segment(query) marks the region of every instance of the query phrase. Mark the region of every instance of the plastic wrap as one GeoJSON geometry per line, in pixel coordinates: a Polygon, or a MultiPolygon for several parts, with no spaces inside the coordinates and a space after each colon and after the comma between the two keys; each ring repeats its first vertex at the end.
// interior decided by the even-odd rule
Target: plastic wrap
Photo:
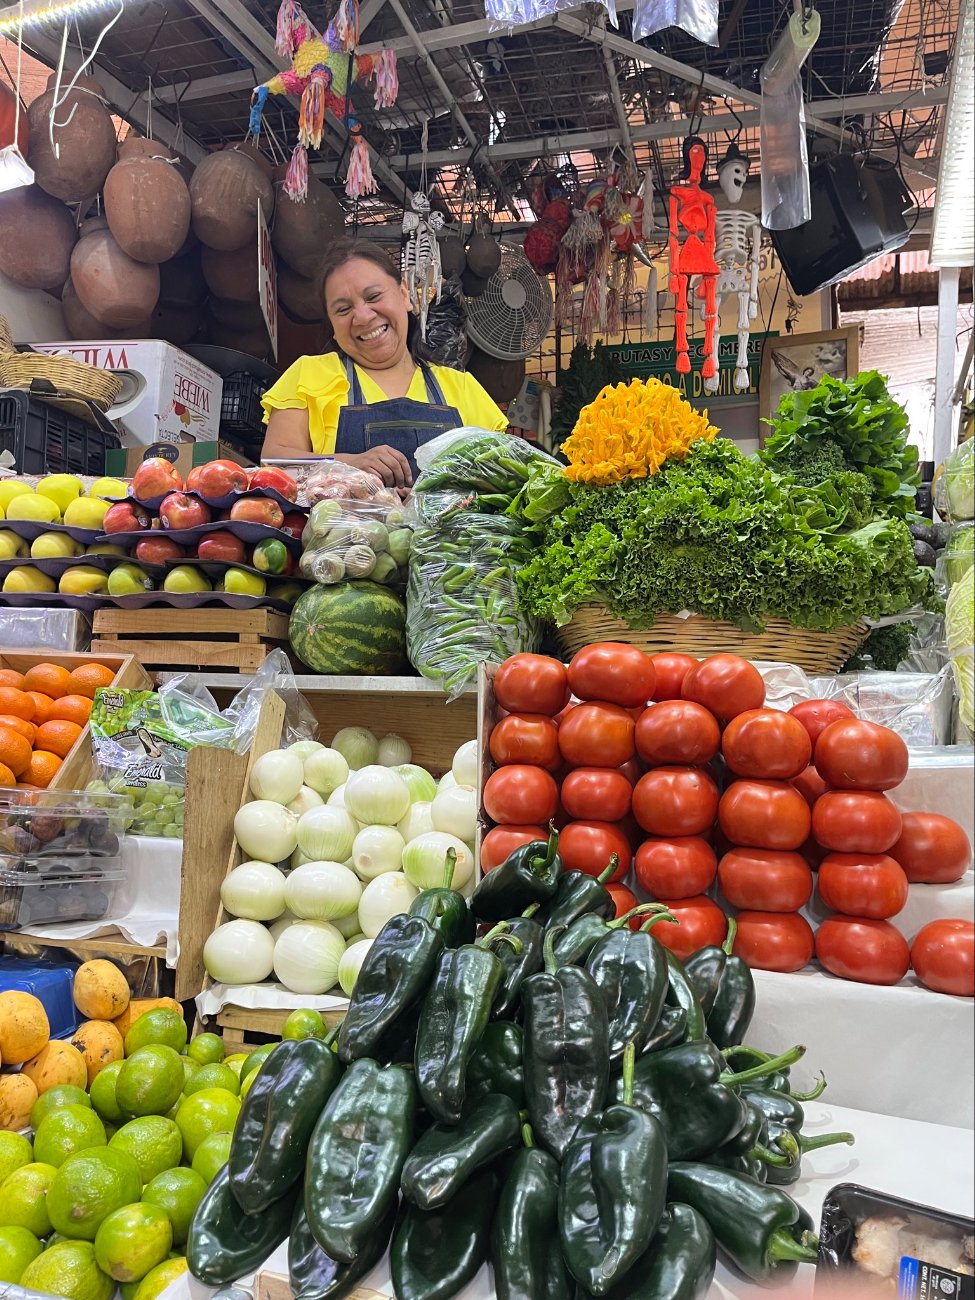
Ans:
{"type": "Polygon", "coordinates": [[[945,545],[939,553],[935,568],[935,577],[941,591],[949,591],[975,564],[975,522],[967,521],[953,522],[948,529],[945,545]]]}
{"type": "Polygon", "coordinates": [[[970,438],[955,449],[945,460],[942,471],[938,476],[935,489],[935,507],[942,518],[952,521],[969,520],[975,519],[975,438],[970,438]]]}
{"type": "Polygon", "coordinates": [[[331,498],[321,500],[312,507],[302,538],[304,550],[299,563],[300,575],[322,585],[333,585],[345,580],[367,580],[401,589],[405,586],[412,540],[412,513],[396,499],[396,504],[377,503],[375,498],[367,500],[341,500],[331,498]]]}
{"type": "MultiPolygon", "coordinates": [[[[501,28],[510,29],[517,26],[533,22],[560,11],[578,7],[578,0],[485,0],[485,12],[492,30],[501,28]]],[[[597,0],[606,11],[614,27],[618,27],[615,0],[597,0]]]]}
{"type": "Polygon", "coordinates": [[[638,42],[668,27],[677,27],[704,44],[713,45],[718,44],[718,0],[635,0],[633,11],[633,41],[638,42]]]}
{"type": "Polygon", "coordinates": [[[91,641],[91,618],[81,610],[62,608],[5,608],[0,615],[2,622],[0,644],[4,650],[25,649],[42,649],[61,652],[87,651],[91,641]]]}
{"type": "Polygon", "coordinates": [[[772,51],[761,72],[761,175],[762,227],[771,230],[793,229],[810,220],[811,208],[809,174],[801,68],[820,35],[820,18],[813,9],[806,18],[799,11],[791,15],[787,26],[772,51]]]}
{"type": "Polygon", "coordinates": [[[946,666],[934,674],[899,672],[868,672],[809,678],[812,698],[837,698],[848,705],[860,718],[889,727],[900,735],[909,746],[937,746],[952,743],[951,721],[953,696],[950,669],[946,666]]]}
{"type": "Polygon", "coordinates": [[[460,278],[452,275],[443,281],[440,297],[428,306],[425,335],[416,339],[413,349],[414,359],[425,363],[445,366],[458,370],[464,370],[467,350],[466,315],[460,278]]]}
{"type": "Polygon", "coordinates": [[[554,459],[531,443],[514,435],[470,427],[463,427],[443,433],[418,450],[417,459],[420,472],[415,484],[416,493],[449,491],[468,492],[476,495],[481,505],[500,510],[505,509],[538,469],[544,466],[562,468],[554,459]]]}

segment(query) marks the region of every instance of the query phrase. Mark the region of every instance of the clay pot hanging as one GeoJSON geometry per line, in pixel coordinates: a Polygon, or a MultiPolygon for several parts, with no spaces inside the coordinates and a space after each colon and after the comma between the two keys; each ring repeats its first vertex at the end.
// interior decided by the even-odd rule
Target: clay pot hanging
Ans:
{"type": "Polygon", "coordinates": [[[243,303],[212,297],[208,300],[207,309],[213,326],[223,330],[230,330],[239,333],[250,333],[260,330],[265,324],[262,309],[258,303],[243,303]]]}
{"type": "Polygon", "coordinates": [[[203,276],[201,264],[201,246],[196,242],[194,247],[188,251],[160,264],[160,302],[174,307],[181,306],[188,309],[198,307],[206,296],[207,289],[203,276]]]}
{"type": "Polygon", "coordinates": [[[80,202],[93,196],[101,189],[110,170],[116,161],[117,145],[115,125],[104,102],[104,92],[97,82],[86,76],[79,77],[73,90],[65,97],[64,88],[70,79],[62,77],[61,101],[56,109],[53,137],[58,152],[52,147],[49,120],[54,101],[55,73],[48,80],[48,90],[32,102],[27,111],[31,143],[31,161],[37,184],[51,195],[67,203],[80,202]]]}
{"type": "Polygon", "coordinates": [[[89,313],[112,328],[132,326],[147,320],[155,308],[160,292],[159,266],[135,261],[118,246],[104,218],[94,218],[82,223],[79,241],[71,254],[71,278],[79,300],[89,313]]]}
{"type": "Polygon", "coordinates": [[[154,338],[159,337],[149,319],[128,327],[110,326],[94,317],[83,305],[77,295],[70,276],[62,289],[61,303],[68,334],[70,338],[80,340],[98,340],[112,338],[154,338]]]}
{"type": "Polygon", "coordinates": [[[500,403],[510,401],[517,395],[525,378],[526,368],[524,360],[503,360],[492,357],[475,347],[468,361],[467,370],[474,376],[495,402],[500,403]]]}
{"type": "Polygon", "coordinates": [[[257,303],[260,298],[256,241],[254,245],[248,244],[234,251],[220,251],[204,246],[201,253],[201,264],[203,277],[210,292],[216,297],[234,302],[257,303]]]}
{"type": "Polygon", "coordinates": [[[487,288],[488,278],[479,277],[468,265],[462,274],[461,279],[462,288],[465,296],[471,298],[481,296],[487,288]]]}
{"type": "Polygon", "coordinates": [[[234,349],[261,360],[268,359],[270,352],[270,342],[266,327],[262,324],[261,328],[245,332],[235,331],[219,326],[217,322],[211,320],[208,330],[209,340],[218,346],[234,349]]]}
{"type": "Polygon", "coordinates": [[[326,315],[319,277],[304,278],[295,274],[287,265],[282,264],[278,266],[277,283],[278,301],[283,309],[294,322],[306,324],[313,324],[323,322],[326,315]]]}
{"type": "Polygon", "coordinates": [[[275,176],[277,197],[273,229],[271,233],[272,245],[279,258],[301,277],[313,276],[328,246],[342,235],[344,228],[344,212],[338,201],[325,184],[309,174],[307,200],[303,203],[296,203],[283,192],[282,185],[286,168],[278,167],[275,176]]]}
{"type": "Polygon", "coordinates": [[[181,347],[193,340],[201,329],[201,318],[198,312],[192,311],[160,301],[152,316],[147,337],[164,340],[177,347],[181,347]]]}
{"type": "Polygon", "coordinates": [[[501,246],[491,235],[491,225],[487,217],[482,214],[475,218],[473,234],[468,242],[467,251],[467,266],[475,275],[488,280],[499,268],[501,261],[501,246]]]}
{"type": "Polygon", "coordinates": [[[467,267],[467,255],[462,239],[456,235],[447,235],[439,240],[442,274],[445,279],[453,275],[462,276],[467,267]]]}
{"type": "Polygon", "coordinates": [[[175,166],[172,154],[156,142],[139,138],[128,138],[119,146],[119,159],[106,178],[103,193],[105,214],[111,231],[120,247],[132,258],[142,263],[161,263],[175,256],[183,246],[190,228],[191,205],[188,187],[175,166]]]}
{"type": "Polygon", "coordinates": [[[250,244],[256,250],[257,211],[259,204],[269,225],[274,207],[274,190],[270,178],[251,156],[239,149],[226,149],[208,156],[197,165],[189,185],[192,210],[192,228],[202,243],[212,249],[229,252],[250,244]]]}
{"type": "Polygon", "coordinates": [[[35,185],[0,193],[0,272],[22,287],[57,293],[68,278],[71,254],[77,238],[75,222],[69,210],[60,202],[35,185]]]}

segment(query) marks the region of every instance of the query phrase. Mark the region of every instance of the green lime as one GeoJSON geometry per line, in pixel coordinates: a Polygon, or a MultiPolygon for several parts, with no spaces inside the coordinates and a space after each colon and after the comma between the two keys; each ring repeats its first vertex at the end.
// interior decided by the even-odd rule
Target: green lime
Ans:
{"type": "Polygon", "coordinates": [[[151,1269],[138,1285],[132,1300],[156,1300],[169,1285],[188,1270],[187,1261],[182,1255],[170,1258],[151,1269]]]}
{"type": "Polygon", "coordinates": [[[47,1207],[47,1191],[57,1172],[53,1165],[42,1163],[33,1163],[21,1167],[8,1176],[0,1187],[0,1224],[24,1227],[40,1238],[49,1235],[52,1227],[47,1207]]]}
{"type": "Polygon", "coordinates": [[[232,1068],[222,1064],[211,1064],[199,1067],[193,1077],[187,1081],[183,1090],[185,1095],[189,1096],[206,1088],[220,1088],[237,1095],[240,1087],[240,1080],[232,1068]]]}
{"type": "Polygon", "coordinates": [[[240,1077],[244,1063],[246,1062],[250,1054],[248,1053],[237,1053],[226,1057],[223,1063],[233,1070],[240,1077]]]}
{"type": "Polygon", "coordinates": [[[138,1017],[125,1036],[124,1043],[126,1058],[132,1055],[138,1050],[149,1045],[165,1045],[179,1053],[187,1044],[187,1029],[182,1015],[173,1008],[164,1007],[151,1010],[138,1017]]]}
{"type": "Polygon", "coordinates": [[[31,1110],[30,1117],[30,1125],[36,1131],[40,1123],[50,1112],[70,1104],[91,1107],[92,1103],[84,1089],[71,1084],[60,1084],[52,1087],[38,1097],[31,1110]]]}
{"type": "Polygon", "coordinates": [[[107,1140],[103,1123],[91,1108],[75,1105],[68,1105],[42,1120],[34,1136],[34,1154],[37,1161],[59,1167],[70,1155],[90,1148],[107,1146],[107,1140]]]}
{"type": "Polygon", "coordinates": [[[233,1131],[240,1109],[240,1101],[235,1095],[222,1089],[213,1088],[196,1093],[183,1101],[176,1116],[176,1122],[182,1134],[184,1159],[191,1162],[202,1141],[212,1133],[233,1131]]]}
{"type": "Polygon", "coordinates": [[[26,1137],[18,1133],[10,1131],[0,1131],[0,1183],[16,1170],[32,1162],[33,1154],[31,1143],[26,1137]]]}
{"type": "Polygon", "coordinates": [[[42,1252],[41,1244],[35,1235],[25,1228],[17,1226],[0,1228],[0,1282],[4,1283],[19,1284],[22,1275],[28,1264],[42,1252]]]}
{"type": "Polygon", "coordinates": [[[109,1064],[94,1078],[90,1086],[90,1103],[97,1114],[107,1123],[116,1124],[124,1118],[116,1098],[116,1086],[118,1075],[124,1065],[124,1061],[117,1061],[109,1064]]]}
{"type": "Polygon", "coordinates": [[[254,1069],[241,1081],[239,1096],[242,1102],[246,1098],[254,1082],[260,1073],[259,1069],[254,1069]]]}
{"type": "Polygon", "coordinates": [[[186,1055],[181,1054],[180,1058],[182,1063],[184,1075],[184,1087],[198,1072],[202,1068],[200,1064],[186,1055]]]}
{"type": "Polygon", "coordinates": [[[225,1051],[223,1040],[219,1035],[212,1033],[202,1033],[195,1036],[189,1043],[186,1050],[189,1058],[201,1065],[218,1063],[224,1061],[225,1051]]]}
{"type": "Polygon", "coordinates": [[[182,1245],[186,1240],[194,1212],[206,1189],[206,1180],[195,1170],[180,1167],[168,1170],[156,1175],[143,1190],[142,1201],[157,1206],[169,1216],[173,1231],[173,1240],[176,1245],[182,1245]]]}
{"type": "Polygon", "coordinates": [[[89,1240],[94,1240],[99,1225],[112,1212],[137,1200],[141,1194],[142,1184],[138,1164],[130,1154],[107,1147],[79,1153],[65,1160],[51,1184],[47,1194],[48,1211],[53,1228],[65,1237],[89,1240]]]}
{"type": "Polygon", "coordinates": [[[63,1297],[67,1300],[110,1300],[115,1289],[112,1279],[98,1268],[92,1243],[84,1241],[60,1242],[47,1249],[27,1266],[19,1283],[23,1288],[63,1297]]]}
{"type": "Polygon", "coordinates": [[[119,1284],[119,1291],[123,1300],[133,1300],[136,1292],[141,1282],[139,1281],[124,1283],[119,1284]]]}
{"type": "Polygon", "coordinates": [[[111,1140],[109,1146],[126,1152],[134,1158],[140,1169],[142,1184],[146,1184],[157,1175],[178,1165],[182,1155],[182,1139],[180,1131],[174,1121],[158,1115],[151,1115],[135,1119],[122,1126],[111,1140]]]}
{"type": "Polygon", "coordinates": [[[274,1043],[264,1045],[255,1049],[246,1059],[240,1071],[240,1078],[244,1078],[253,1070],[260,1067],[268,1056],[278,1044],[274,1043]]]}
{"type": "Polygon", "coordinates": [[[215,1132],[208,1135],[199,1145],[192,1159],[192,1170],[198,1173],[208,1185],[228,1162],[233,1136],[231,1132],[215,1132]]]}
{"type": "Polygon", "coordinates": [[[164,1115],[175,1103],[184,1088],[184,1073],[182,1061],[176,1049],[162,1044],[152,1044],[138,1049],[125,1060],[116,1080],[116,1100],[123,1113],[133,1116],[164,1115]]]}
{"type": "Polygon", "coordinates": [[[167,1259],[173,1240],[172,1227],[167,1214],[157,1206],[147,1203],[136,1203],[117,1210],[102,1222],[95,1239],[95,1255],[98,1266],[112,1278],[120,1282],[140,1281],[153,1268],[167,1259]]]}
{"type": "Polygon", "coordinates": [[[287,1018],[282,1029],[282,1039],[324,1038],[327,1031],[324,1021],[319,1011],[313,1009],[303,1008],[292,1011],[287,1018]]]}

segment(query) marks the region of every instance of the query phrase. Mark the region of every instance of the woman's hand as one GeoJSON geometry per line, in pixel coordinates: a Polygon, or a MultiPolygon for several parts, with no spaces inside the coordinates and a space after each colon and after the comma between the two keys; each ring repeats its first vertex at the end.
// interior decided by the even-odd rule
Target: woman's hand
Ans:
{"type": "Polygon", "coordinates": [[[412,474],[408,460],[400,451],[388,445],[379,445],[359,454],[336,454],[336,459],[378,476],[386,486],[401,489],[408,489],[412,482],[412,474]]]}

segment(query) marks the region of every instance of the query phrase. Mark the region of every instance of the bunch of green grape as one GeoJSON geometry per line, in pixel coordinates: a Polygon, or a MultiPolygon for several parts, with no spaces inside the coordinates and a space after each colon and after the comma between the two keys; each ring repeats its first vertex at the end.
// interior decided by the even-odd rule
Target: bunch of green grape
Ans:
{"type": "Polygon", "coordinates": [[[92,781],[87,788],[99,792],[126,795],[130,801],[130,809],[126,817],[126,829],[129,834],[179,839],[183,837],[185,800],[185,791],[183,787],[160,781],[144,786],[125,785],[120,782],[117,787],[111,787],[102,781],[92,781]]]}

